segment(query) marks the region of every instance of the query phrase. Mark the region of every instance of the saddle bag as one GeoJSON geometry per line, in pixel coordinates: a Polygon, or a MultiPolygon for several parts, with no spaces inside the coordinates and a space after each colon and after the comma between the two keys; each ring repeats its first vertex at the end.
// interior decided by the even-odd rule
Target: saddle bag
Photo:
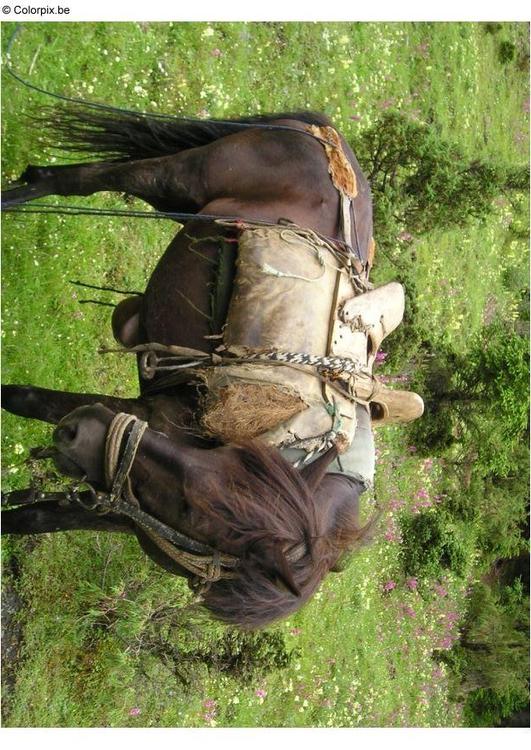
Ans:
{"type": "Polygon", "coordinates": [[[302,448],[309,454],[335,445],[341,454],[349,448],[356,429],[356,403],[369,403],[388,390],[372,376],[372,364],[381,342],[401,321],[404,309],[404,290],[396,281],[373,290],[364,275],[353,267],[349,256],[315,233],[292,226],[245,226],[241,232],[235,280],[220,349],[225,364],[197,371],[207,388],[202,421],[206,432],[224,441],[258,437],[280,448],[302,448]]]}

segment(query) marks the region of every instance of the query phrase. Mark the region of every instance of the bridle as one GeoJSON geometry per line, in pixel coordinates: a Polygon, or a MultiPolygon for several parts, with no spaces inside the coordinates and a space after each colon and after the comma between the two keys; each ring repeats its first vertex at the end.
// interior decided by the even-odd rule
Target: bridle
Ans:
{"type": "MultiPolygon", "coordinates": [[[[107,490],[98,490],[84,478],[62,493],[32,493],[30,502],[41,500],[57,500],[68,503],[77,503],[86,511],[104,515],[111,512],[129,518],[166,556],[192,574],[192,586],[202,595],[211,584],[221,579],[229,579],[237,577],[235,569],[242,565],[242,558],[220,551],[174,529],[141,509],[139,501],[133,492],[130,474],[148,423],[131,414],[117,413],[110,423],[105,440],[104,471],[107,490]]],[[[285,556],[288,562],[298,562],[307,552],[306,542],[301,542],[286,551],[285,556]]],[[[50,451],[41,451],[41,457],[50,457],[50,451]]]]}
{"type": "Polygon", "coordinates": [[[130,475],[141,441],[148,424],[132,414],[118,413],[114,417],[108,428],[105,444],[104,468],[106,485],[109,489],[104,492],[97,490],[88,482],[84,480],[69,491],[67,499],[79,503],[85,510],[103,514],[111,512],[125,516],[134,522],[164,553],[194,576],[193,583],[200,585],[212,583],[222,578],[234,578],[234,570],[241,562],[240,558],[221,552],[174,529],[141,509],[138,499],[133,492],[130,475]],[[79,490],[84,484],[89,490],[90,498],[88,502],[80,495],[79,490]]]}

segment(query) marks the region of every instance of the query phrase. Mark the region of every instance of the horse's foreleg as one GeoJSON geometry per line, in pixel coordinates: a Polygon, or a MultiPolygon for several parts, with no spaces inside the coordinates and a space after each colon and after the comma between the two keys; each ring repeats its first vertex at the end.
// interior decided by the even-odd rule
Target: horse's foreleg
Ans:
{"type": "Polygon", "coordinates": [[[55,501],[46,501],[2,511],[2,522],[1,534],[36,534],[60,531],[79,530],[106,531],[128,533],[134,533],[133,524],[118,514],[99,515],[77,506],[63,506],[55,501]]]}
{"type": "Polygon", "coordinates": [[[74,195],[87,196],[100,191],[124,192],[144,200],[160,211],[195,212],[206,202],[201,183],[201,149],[197,148],[169,156],[121,162],[102,162],[42,167],[29,165],[19,180],[27,184],[2,192],[2,205],[6,207],[49,195],[74,195]]]}
{"type": "Polygon", "coordinates": [[[147,416],[146,406],[136,399],[117,398],[98,394],[83,394],[58,391],[30,386],[8,385],[2,385],[2,407],[8,411],[22,417],[31,418],[56,424],[65,416],[75,409],[81,406],[99,403],[116,412],[124,412],[131,413],[140,418],[146,420],[147,416]]]}

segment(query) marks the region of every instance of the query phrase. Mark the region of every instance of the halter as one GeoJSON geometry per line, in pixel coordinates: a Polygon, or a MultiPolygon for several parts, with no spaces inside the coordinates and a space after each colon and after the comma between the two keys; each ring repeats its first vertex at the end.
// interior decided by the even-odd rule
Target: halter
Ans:
{"type": "MultiPolygon", "coordinates": [[[[130,475],[143,436],[149,424],[131,414],[117,413],[108,428],[105,444],[104,468],[107,491],[96,490],[91,483],[83,479],[65,492],[36,492],[34,488],[29,488],[30,503],[49,500],[79,504],[84,510],[102,515],[112,512],[130,518],[162,552],[193,575],[192,584],[202,594],[210,584],[222,579],[236,578],[235,569],[242,564],[241,558],[220,551],[172,528],[141,509],[139,502],[132,489],[130,475]]],[[[302,542],[288,549],[284,554],[289,563],[298,562],[307,552],[306,543],[302,542]]],[[[20,490],[3,495],[8,505],[11,493],[17,497],[15,504],[20,504],[20,490]]],[[[41,459],[51,457],[50,451],[44,450],[35,455],[41,459]]]]}
{"type": "Polygon", "coordinates": [[[234,577],[233,569],[241,563],[240,558],[226,554],[175,530],[141,509],[139,502],[132,489],[130,474],[141,441],[148,424],[131,414],[119,413],[112,420],[106,436],[104,465],[106,486],[110,488],[107,492],[96,491],[87,481],[81,483],[88,487],[92,497],[89,504],[79,496],[79,485],[69,492],[69,499],[76,501],[86,510],[104,514],[112,511],[130,518],[169,557],[194,575],[199,583],[234,577]]]}

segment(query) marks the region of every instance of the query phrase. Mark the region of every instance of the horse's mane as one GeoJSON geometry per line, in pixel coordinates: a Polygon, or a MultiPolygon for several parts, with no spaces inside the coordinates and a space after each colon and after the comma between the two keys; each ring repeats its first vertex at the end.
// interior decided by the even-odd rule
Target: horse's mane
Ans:
{"type": "Polygon", "coordinates": [[[311,597],[343,551],[364,538],[365,530],[358,527],[356,489],[348,499],[347,507],[331,509],[334,497],[316,503],[314,486],[320,482],[333,455],[315,462],[304,475],[284,460],[278,451],[255,441],[237,446],[235,459],[229,470],[231,474],[221,481],[210,475],[204,482],[184,488],[194,527],[200,533],[210,536],[215,527],[215,544],[219,550],[242,557],[243,563],[238,569],[238,576],[232,579],[219,579],[203,594],[203,604],[217,619],[249,629],[260,628],[297,610],[311,597]],[[285,552],[305,541],[306,551],[299,561],[289,563],[289,580],[299,592],[298,596],[282,583],[282,570],[286,566],[285,552]]]}

